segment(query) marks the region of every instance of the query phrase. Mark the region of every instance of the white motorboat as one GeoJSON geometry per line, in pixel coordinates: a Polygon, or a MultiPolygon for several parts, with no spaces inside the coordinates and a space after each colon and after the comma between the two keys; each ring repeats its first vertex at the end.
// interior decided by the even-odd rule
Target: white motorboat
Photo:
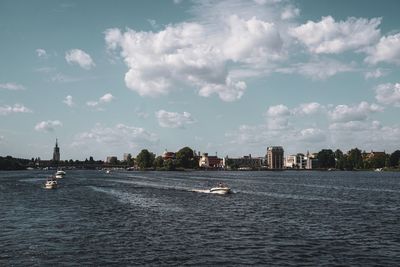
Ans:
{"type": "Polygon", "coordinates": [[[64,178],[64,177],[66,174],[66,172],[62,170],[58,170],[55,175],[56,178],[59,179],[64,178]]]}
{"type": "Polygon", "coordinates": [[[54,177],[52,177],[48,179],[45,184],[45,189],[56,189],[58,185],[57,182],[54,177]]]}
{"type": "Polygon", "coordinates": [[[221,183],[218,186],[211,188],[209,192],[211,193],[218,194],[228,194],[232,192],[230,188],[228,186],[221,183]]]}

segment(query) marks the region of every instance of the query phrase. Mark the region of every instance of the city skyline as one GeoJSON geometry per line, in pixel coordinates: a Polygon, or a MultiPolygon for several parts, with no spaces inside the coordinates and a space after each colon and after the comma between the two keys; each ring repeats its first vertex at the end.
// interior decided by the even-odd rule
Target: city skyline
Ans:
{"type": "Polygon", "coordinates": [[[308,151],[318,151],[324,148],[340,149],[344,152],[356,147],[362,150],[394,152],[400,142],[400,127],[398,119],[400,103],[400,21],[396,12],[400,7],[399,1],[348,1],[344,2],[322,1],[259,0],[249,1],[121,1],[117,4],[107,1],[1,1],[0,6],[0,33],[3,37],[0,66],[0,150],[3,156],[51,158],[56,137],[62,150],[61,159],[105,158],[110,155],[137,154],[145,148],[159,155],[166,149],[176,151],[185,146],[201,151],[222,156],[264,155],[268,146],[283,146],[287,155],[308,151]]]}

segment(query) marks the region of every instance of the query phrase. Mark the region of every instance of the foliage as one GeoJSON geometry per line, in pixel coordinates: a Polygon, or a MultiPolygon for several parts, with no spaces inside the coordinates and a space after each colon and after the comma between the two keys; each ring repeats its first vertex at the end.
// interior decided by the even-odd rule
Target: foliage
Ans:
{"type": "Polygon", "coordinates": [[[139,168],[143,170],[144,169],[152,167],[155,159],[155,155],[147,150],[148,149],[144,149],[137,155],[136,160],[137,164],[139,168]]]}
{"type": "Polygon", "coordinates": [[[22,159],[14,158],[10,156],[5,156],[7,157],[0,157],[0,170],[21,170],[26,169],[26,168],[32,161],[28,159],[22,159]]]}
{"type": "Polygon", "coordinates": [[[334,168],[335,166],[335,156],[334,152],[330,149],[322,149],[318,154],[317,158],[318,158],[319,167],[322,168],[334,168]]]}
{"type": "Polygon", "coordinates": [[[347,168],[350,169],[361,169],[363,166],[363,161],[361,152],[362,151],[357,148],[353,148],[355,149],[351,149],[347,154],[348,156],[347,160],[348,160],[347,164],[347,168]]]}
{"type": "Polygon", "coordinates": [[[400,167],[400,150],[397,150],[393,152],[390,156],[389,161],[390,167],[400,167]]]}
{"type": "Polygon", "coordinates": [[[194,168],[196,164],[193,150],[189,147],[185,147],[181,149],[176,153],[176,155],[177,165],[184,168],[190,168],[190,169],[194,168]]]}
{"type": "Polygon", "coordinates": [[[163,156],[160,156],[156,157],[153,163],[153,166],[158,169],[163,167],[164,165],[164,161],[162,157],[163,156]]]}
{"type": "Polygon", "coordinates": [[[176,166],[173,160],[172,159],[168,159],[164,161],[164,170],[171,171],[175,170],[176,168],[176,166]]]}

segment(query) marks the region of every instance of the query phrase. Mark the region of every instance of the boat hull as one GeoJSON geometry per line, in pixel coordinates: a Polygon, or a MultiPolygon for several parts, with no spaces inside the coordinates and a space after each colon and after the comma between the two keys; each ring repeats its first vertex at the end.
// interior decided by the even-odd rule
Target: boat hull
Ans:
{"type": "Polygon", "coordinates": [[[227,187],[215,187],[210,189],[210,193],[223,195],[231,193],[231,189],[227,187]]]}
{"type": "Polygon", "coordinates": [[[56,189],[57,187],[57,183],[46,183],[45,185],[45,189],[56,189]]]}

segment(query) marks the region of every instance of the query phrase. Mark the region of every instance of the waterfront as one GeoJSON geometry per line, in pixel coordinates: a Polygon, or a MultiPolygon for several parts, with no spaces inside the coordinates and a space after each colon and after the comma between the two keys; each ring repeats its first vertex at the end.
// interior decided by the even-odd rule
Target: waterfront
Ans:
{"type": "Polygon", "coordinates": [[[44,179],[52,172],[38,171],[19,171],[15,172],[0,172],[0,265],[6,266],[81,265],[150,265],[154,266],[177,265],[285,265],[377,265],[394,266],[400,264],[400,173],[386,172],[199,172],[113,172],[109,174],[99,171],[68,171],[67,176],[59,181],[59,190],[43,190],[44,179]],[[194,189],[207,189],[221,181],[229,184],[235,193],[227,196],[190,192],[194,189]]]}

